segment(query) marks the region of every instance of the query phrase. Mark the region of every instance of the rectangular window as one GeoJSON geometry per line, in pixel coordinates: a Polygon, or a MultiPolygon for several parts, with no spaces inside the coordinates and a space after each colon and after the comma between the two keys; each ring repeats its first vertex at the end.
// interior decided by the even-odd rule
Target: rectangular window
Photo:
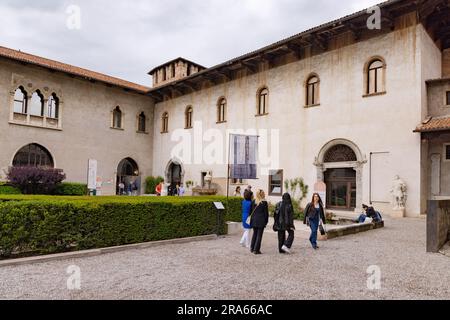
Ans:
{"type": "Polygon", "coordinates": [[[447,91],[446,94],[446,105],[449,106],[450,106],[450,91],[447,91]]]}
{"type": "Polygon", "coordinates": [[[446,145],[445,148],[445,159],[450,161],[450,144],[448,145],[446,145]]]}
{"type": "Polygon", "coordinates": [[[283,193],[283,170],[272,170],[270,171],[269,180],[269,196],[281,196],[283,193]]]}

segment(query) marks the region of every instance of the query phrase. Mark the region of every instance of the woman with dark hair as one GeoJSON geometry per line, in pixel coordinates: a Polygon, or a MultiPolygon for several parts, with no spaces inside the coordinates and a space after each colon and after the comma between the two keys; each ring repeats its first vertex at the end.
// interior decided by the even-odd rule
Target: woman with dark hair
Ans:
{"type": "Polygon", "coordinates": [[[240,242],[241,246],[245,247],[249,249],[250,249],[250,240],[251,242],[250,235],[252,227],[248,224],[246,222],[250,214],[252,213],[255,206],[254,202],[252,201],[252,197],[251,193],[246,190],[244,193],[244,199],[242,202],[242,217],[244,232],[240,242]]]}
{"type": "Polygon", "coordinates": [[[295,228],[294,219],[294,211],[292,203],[291,196],[287,193],[285,193],[282,198],[282,201],[278,203],[276,207],[274,216],[275,220],[275,224],[274,230],[278,230],[278,243],[279,253],[282,254],[286,253],[290,254],[292,252],[290,250],[293,244],[294,240],[294,232],[295,228]],[[288,237],[286,240],[286,230],[288,233],[288,237]]]}
{"type": "Polygon", "coordinates": [[[304,224],[306,224],[311,227],[311,232],[310,241],[312,245],[313,249],[317,250],[319,248],[317,244],[317,237],[320,220],[322,220],[323,224],[326,224],[326,220],[325,215],[323,203],[321,198],[318,193],[314,193],[311,203],[308,204],[305,210],[304,224]]]}

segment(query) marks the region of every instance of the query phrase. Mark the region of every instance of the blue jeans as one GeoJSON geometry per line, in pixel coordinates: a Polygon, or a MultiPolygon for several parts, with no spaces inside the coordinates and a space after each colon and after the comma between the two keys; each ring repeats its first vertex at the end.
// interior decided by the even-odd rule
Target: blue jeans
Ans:
{"type": "Polygon", "coordinates": [[[317,243],[318,231],[320,219],[319,215],[317,215],[317,217],[313,219],[309,219],[309,222],[311,230],[311,234],[310,239],[309,239],[313,248],[315,248],[317,247],[317,243]]]}
{"type": "Polygon", "coordinates": [[[358,223],[364,223],[367,217],[365,214],[361,214],[358,219],[358,223]]]}

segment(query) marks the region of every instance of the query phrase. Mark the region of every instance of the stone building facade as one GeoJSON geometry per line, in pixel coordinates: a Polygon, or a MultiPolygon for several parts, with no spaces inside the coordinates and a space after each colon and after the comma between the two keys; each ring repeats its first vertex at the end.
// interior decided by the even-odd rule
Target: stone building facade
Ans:
{"type": "MultiPolygon", "coordinates": [[[[352,212],[359,211],[363,203],[371,204],[388,214],[392,208],[391,183],[397,174],[407,185],[406,215],[415,216],[426,213],[426,201],[432,195],[449,196],[450,174],[445,157],[450,140],[446,134],[428,139],[422,126],[449,115],[446,103],[450,67],[449,42],[450,9],[446,1],[421,1],[391,0],[380,5],[381,29],[368,28],[370,13],[363,11],[307,31],[211,68],[206,68],[181,58],[152,69],[153,89],[76,68],[67,72],[66,67],[55,68],[50,62],[43,66],[34,61],[25,65],[19,59],[0,53],[0,108],[2,132],[9,133],[0,137],[0,167],[5,169],[14,164],[14,158],[20,148],[29,144],[37,144],[46,148],[54,159],[55,165],[64,169],[70,181],[86,181],[88,159],[98,159],[100,182],[104,194],[114,194],[123,176],[133,180],[150,175],[165,177],[167,184],[192,182],[200,188],[205,187],[205,177],[212,174],[214,187],[222,194],[233,193],[235,187],[250,184],[267,192],[270,201],[278,201],[286,190],[285,183],[301,177],[309,187],[309,198],[317,183],[324,182],[327,190],[326,203],[331,210],[352,212]],[[259,180],[250,181],[232,181],[227,191],[228,161],[228,137],[231,132],[243,132],[260,136],[259,180]],[[59,117],[32,116],[13,110],[20,109],[20,101],[16,104],[15,95],[21,87],[31,99],[38,88],[43,95],[46,104],[54,92],[59,102],[59,117]],[[138,130],[145,114],[145,130],[138,130]],[[433,177],[439,174],[439,191],[433,177]],[[436,164],[438,153],[442,159],[436,164]]],[[[443,130],[450,129],[448,122],[443,130]]]]}

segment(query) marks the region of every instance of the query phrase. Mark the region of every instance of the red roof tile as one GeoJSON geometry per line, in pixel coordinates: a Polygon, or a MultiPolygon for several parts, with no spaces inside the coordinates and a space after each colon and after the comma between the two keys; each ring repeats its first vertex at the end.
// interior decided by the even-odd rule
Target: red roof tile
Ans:
{"type": "Polygon", "coordinates": [[[122,88],[136,91],[140,93],[147,93],[151,88],[117,78],[96,72],[81,68],[37,56],[0,46],[0,57],[3,57],[17,61],[28,63],[39,66],[66,73],[72,75],[81,77],[90,80],[94,80],[122,88]]]}
{"type": "Polygon", "coordinates": [[[450,130],[450,115],[449,117],[437,118],[431,118],[430,120],[426,121],[416,128],[415,132],[428,132],[443,131],[450,130]]]}

